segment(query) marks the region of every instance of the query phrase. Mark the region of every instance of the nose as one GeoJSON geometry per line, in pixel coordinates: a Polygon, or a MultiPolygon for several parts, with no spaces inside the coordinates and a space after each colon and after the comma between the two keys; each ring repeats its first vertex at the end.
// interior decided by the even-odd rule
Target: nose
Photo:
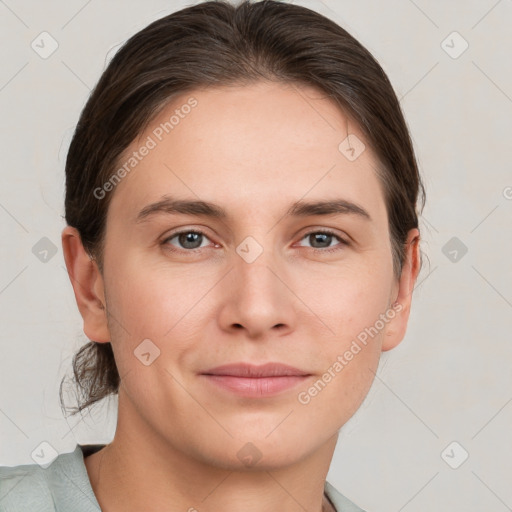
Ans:
{"type": "Polygon", "coordinates": [[[297,313],[296,309],[298,301],[289,284],[286,271],[272,255],[272,251],[267,249],[254,261],[250,263],[235,254],[233,260],[233,267],[223,281],[222,288],[221,310],[219,314],[220,327],[226,331],[244,331],[247,337],[253,339],[286,334],[295,329],[297,313]]]}

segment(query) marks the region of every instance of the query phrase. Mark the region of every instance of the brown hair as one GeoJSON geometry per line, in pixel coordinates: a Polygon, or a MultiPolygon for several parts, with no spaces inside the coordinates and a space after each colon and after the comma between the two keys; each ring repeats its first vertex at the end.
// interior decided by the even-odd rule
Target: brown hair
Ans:
{"type": "MultiPolygon", "coordinates": [[[[112,193],[99,200],[93,193],[111,178],[122,153],[145,129],[154,116],[175,96],[201,87],[246,84],[261,80],[314,86],[336,102],[342,110],[358,124],[379,161],[377,172],[384,191],[389,220],[394,272],[397,279],[401,274],[408,231],[418,227],[417,200],[420,195],[422,210],[425,202],[425,194],[408,129],[398,100],[384,71],[368,50],[335,22],[308,8],[273,0],[265,0],[255,3],[246,0],[235,6],[226,1],[208,1],[188,7],[157,20],[127,40],[111,60],[91,94],[81,114],[67,155],[66,174],[65,220],[79,231],[84,248],[102,272],[106,214],[112,193]]],[[[73,414],[118,391],[120,380],[110,343],[97,343],[92,341],[81,347],[73,359],[73,372],[80,398],[73,414]]],[[[61,381],[60,396],[63,405],[61,381]]]]}

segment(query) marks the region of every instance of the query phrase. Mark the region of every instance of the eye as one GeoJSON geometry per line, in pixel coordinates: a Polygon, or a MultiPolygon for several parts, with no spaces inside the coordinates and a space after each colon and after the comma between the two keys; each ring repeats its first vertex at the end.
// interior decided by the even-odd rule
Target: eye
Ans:
{"type": "MultiPolygon", "coordinates": [[[[202,244],[209,239],[204,232],[197,230],[184,230],[174,233],[162,241],[162,245],[170,250],[175,251],[193,252],[208,246],[208,244],[202,244]],[[175,243],[171,242],[176,239],[175,243]]],[[[350,244],[334,232],[329,230],[316,230],[305,234],[300,241],[308,239],[312,245],[311,250],[323,253],[337,251],[350,244]],[[334,240],[338,240],[339,244],[331,245],[334,240]]]]}
{"type": "Polygon", "coordinates": [[[312,249],[318,252],[333,252],[341,249],[345,246],[349,246],[349,242],[348,242],[332,231],[326,230],[317,230],[315,231],[311,231],[303,236],[301,240],[308,239],[313,245],[312,249]],[[336,239],[340,242],[337,245],[331,246],[331,242],[336,239]]]}
{"type": "Polygon", "coordinates": [[[203,247],[202,243],[205,239],[209,240],[207,236],[202,231],[194,230],[184,230],[173,234],[162,241],[162,245],[169,246],[169,245],[174,246],[176,245],[171,242],[171,240],[177,239],[177,243],[180,244],[177,249],[173,249],[172,247],[168,247],[172,250],[188,250],[190,251],[202,248],[203,247]]]}

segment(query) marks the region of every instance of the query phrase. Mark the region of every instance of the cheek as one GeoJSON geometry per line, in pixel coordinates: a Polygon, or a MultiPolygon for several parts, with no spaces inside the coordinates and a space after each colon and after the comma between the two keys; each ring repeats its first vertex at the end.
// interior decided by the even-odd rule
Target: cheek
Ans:
{"type": "MultiPolygon", "coordinates": [[[[120,374],[130,374],[133,382],[141,368],[141,363],[135,355],[150,352],[158,356],[153,367],[161,369],[165,367],[177,375],[190,364],[198,344],[203,337],[205,323],[212,319],[212,310],[211,297],[207,294],[219,279],[216,273],[211,269],[202,269],[195,265],[171,266],[169,262],[162,259],[152,262],[135,257],[130,260],[128,256],[121,261],[110,264],[107,285],[108,297],[109,325],[116,361],[120,374]]],[[[145,382],[149,377],[149,368],[145,368],[144,378],[140,384],[149,385],[145,382]]]]}
{"type": "MultiPolygon", "coordinates": [[[[342,425],[348,421],[360,407],[370,388],[374,379],[378,364],[380,353],[378,349],[374,350],[370,347],[361,345],[361,350],[355,354],[348,361],[347,352],[342,353],[338,361],[339,365],[331,365],[329,375],[330,380],[323,391],[325,395],[321,398],[323,405],[319,404],[320,408],[332,415],[342,425]]],[[[321,381],[326,380],[327,375],[323,374],[321,381]]]]}
{"type": "Polygon", "coordinates": [[[381,354],[382,339],[385,333],[379,320],[381,313],[385,311],[386,304],[386,294],[372,287],[351,286],[345,281],[345,286],[335,294],[333,290],[326,290],[325,296],[331,297],[317,304],[318,311],[322,311],[321,317],[324,324],[329,326],[328,334],[318,337],[318,350],[315,357],[322,372],[314,382],[297,397],[299,403],[305,414],[311,414],[322,419],[323,425],[331,425],[332,430],[339,428],[348,421],[361,405],[373,382],[381,354]],[[331,300],[336,296],[336,301],[331,300]]]}
{"type": "Polygon", "coordinates": [[[324,343],[323,372],[310,382],[308,386],[300,390],[296,398],[295,419],[300,421],[300,427],[295,434],[299,437],[309,434],[312,438],[326,432],[332,433],[340,429],[358,410],[366,396],[373,382],[378,365],[380,354],[380,340],[375,339],[370,343],[365,344],[351,341],[350,335],[339,340],[334,344],[324,343]],[[310,430],[302,433],[298,430],[310,430]]]}
{"type": "Polygon", "coordinates": [[[304,274],[297,282],[298,295],[311,310],[317,314],[319,319],[328,327],[328,331],[341,345],[356,336],[365,329],[375,324],[380,314],[386,311],[393,278],[387,268],[375,261],[374,265],[358,266],[352,265],[344,267],[337,272],[328,269],[321,274],[315,273],[304,274]]]}
{"type": "Polygon", "coordinates": [[[211,269],[209,271],[196,265],[172,265],[162,257],[157,261],[135,257],[131,261],[128,257],[111,272],[109,281],[112,299],[120,319],[126,324],[127,330],[135,336],[163,338],[172,330],[179,330],[183,324],[181,319],[201,308],[201,299],[217,280],[211,269]]]}
{"type": "Polygon", "coordinates": [[[385,317],[392,279],[377,263],[373,271],[352,269],[344,275],[334,279],[322,281],[321,291],[310,292],[312,283],[303,282],[302,295],[305,301],[318,316],[323,324],[316,323],[324,334],[318,338],[319,345],[318,359],[325,371],[316,387],[321,390],[325,400],[339,405],[341,415],[349,411],[354,412],[366,394],[372,382],[380,358],[382,341],[387,326],[391,318],[385,317]]]}

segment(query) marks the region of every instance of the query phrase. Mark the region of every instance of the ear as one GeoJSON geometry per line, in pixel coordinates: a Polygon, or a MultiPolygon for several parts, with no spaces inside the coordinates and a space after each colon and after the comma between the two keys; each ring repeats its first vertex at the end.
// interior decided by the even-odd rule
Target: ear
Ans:
{"type": "Polygon", "coordinates": [[[74,227],[66,226],[62,232],[62,243],[64,256],[67,269],[74,292],[76,301],[84,323],[84,332],[91,341],[100,342],[110,342],[110,335],[107,324],[106,306],[103,279],[96,262],[89,257],[82,244],[80,235],[74,227]]]}
{"type": "Polygon", "coordinates": [[[398,282],[398,292],[396,295],[395,303],[391,306],[396,315],[388,322],[384,338],[382,341],[382,351],[387,351],[397,346],[404,338],[407,326],[411,305],[413,289],[420,269],[420,252],[419,245],[420,237],[419,230],[415,228],[409,231],[406,243],[406,252],[405,259],[400,278],[398,282]]]}

